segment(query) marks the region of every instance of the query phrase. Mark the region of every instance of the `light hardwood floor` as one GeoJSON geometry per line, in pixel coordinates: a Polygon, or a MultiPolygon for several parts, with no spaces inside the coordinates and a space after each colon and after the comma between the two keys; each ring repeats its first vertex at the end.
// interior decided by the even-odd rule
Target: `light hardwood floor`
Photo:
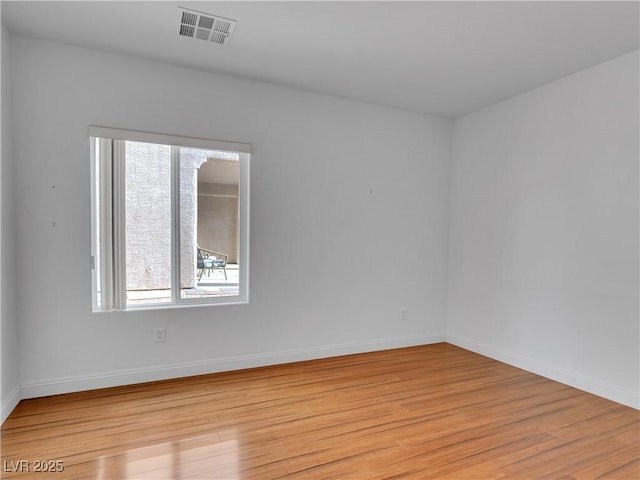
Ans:
{"type": "Polygon", "coordinates": [[[30,473],[3,472],[2,478],[112,479],[117,480],[142,479],[363,479],[634,479],[640,478],[640,412],[464,350],[445,343],[86,392],[22,401],[2,426],[2,470],[11,470],[27,460],[30,473]],[[64,472],[45,474],[33,472],[36,460],[64,461],[64,472]]]}

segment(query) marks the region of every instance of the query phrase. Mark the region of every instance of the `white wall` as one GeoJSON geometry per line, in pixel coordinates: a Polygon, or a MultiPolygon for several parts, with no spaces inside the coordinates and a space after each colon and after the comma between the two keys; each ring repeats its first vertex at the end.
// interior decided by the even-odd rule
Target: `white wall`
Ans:
{"type": "Polygon", "coordinates": [[[15,223],[13,193],[13,178],[10,105],[11,107],[10,58],[10,35],[3,26],[1,32],[1,151],[0,174],[1,183],[0,208],[0,328],[1,367],[0,398],[1,403],[0,416],[0,424],[20,400],[18,368],[18,327],[15,278],[16,272],[15,251],[15,223]]]}
{"type": "Polygon", "coordinates": [[[451,121],[146,61],[142,61],[15,36],[13,40],[13,137],[17,223],[18,300],[21,380],[24,397],[195,373],[443,340],[445,329],[448,191],[451,121]],[[91,315],[89,258],[90,244],[88,124],[252,143],[253,147],[251,189],[251,292],[250,305],[91,315]],[[153,328],[167,325],[167,344],[153,344],[153,328]],[[409,309],[408,319],[401,320],[401,309],[409,309]]]}
{"type": "Polygon", "coordinates": [[[454,126],[451,196],[450,252],[447,325],[449,341],[639,408],[639,373],[638,188],[639,136],[638,51],[592,68],[456,120],[454,126]]]}

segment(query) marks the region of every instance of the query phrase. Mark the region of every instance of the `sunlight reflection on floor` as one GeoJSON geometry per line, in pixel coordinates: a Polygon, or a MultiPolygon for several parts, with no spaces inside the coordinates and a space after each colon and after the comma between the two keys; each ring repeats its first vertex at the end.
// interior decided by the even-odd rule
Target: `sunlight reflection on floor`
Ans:
{"type": "Polygon", "coordinates": [[[219,441],[218,434],[210,434],[173,442],[169,442],[130,450],[123,454],[108,456],[102,456],[99,460],[99,471],[96,480],[157,480],[191,478],[235,480],[240,479],[239,464],[240,460],[238,440],[219,441]]]}

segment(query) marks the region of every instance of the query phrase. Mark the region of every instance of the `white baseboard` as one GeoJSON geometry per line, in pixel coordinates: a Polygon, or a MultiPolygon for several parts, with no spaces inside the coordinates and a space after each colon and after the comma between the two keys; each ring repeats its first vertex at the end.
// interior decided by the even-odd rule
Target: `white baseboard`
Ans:
{"type": "Polygon", "coordinates": [[[0,410],[0,425],[4,422],[9,415],[15,408],[21,400],[21,390],[20,386],[16,386],[11,391],[6,397],[2,399],[0,410]]]}
{"type": "Polygon", "coordinates": [[[22,384],[20,397],[24,399],[82,391],[184,377],[294,362],[374,351],[444,342],[447,337],[443,334],[433,334],[392,338],[334,345],[305,349],[300,349],[262,354],[229,357],[204,361],[112,372],[88,376],[67,377],[45,381],[22,384]]]}
{"type": "Polygon", "coordinates": [[[521,355],[458,335],[448,333],[446,337],[449,343],[485,356],[576,388],[636,409],[640,409],[640,393],[630,391],[567,371],[521,355]]]}

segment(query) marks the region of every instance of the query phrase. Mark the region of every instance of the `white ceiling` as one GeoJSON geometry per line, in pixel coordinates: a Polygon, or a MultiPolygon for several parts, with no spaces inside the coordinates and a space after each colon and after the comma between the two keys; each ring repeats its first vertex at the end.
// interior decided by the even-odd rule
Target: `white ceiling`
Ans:
{"type": "Polygon", "coordinates": [[[235,75],[292,87],[416,111],[454,117],[467,113],[639,48],[639,5],[638,1],[622,2],[402,2],[398,1],[376,2],[171,2],[92,2],[20,2],[2,1],[2,20],[11,32],[71,44],[235,75]],[[177,5],[237,20],[238,24],[228,44],[224,47],[178,36],[177,5]]]}

